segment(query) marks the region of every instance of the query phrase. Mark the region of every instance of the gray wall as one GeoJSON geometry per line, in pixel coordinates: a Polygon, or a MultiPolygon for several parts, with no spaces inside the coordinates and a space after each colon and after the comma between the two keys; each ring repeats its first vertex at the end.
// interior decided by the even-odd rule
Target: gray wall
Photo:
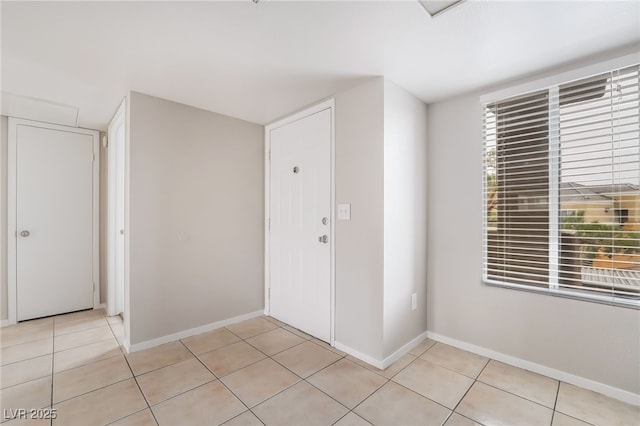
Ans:
{"type": "Polygon", "coordinates": [[[336,203],[351,203],[351,221],[338,220],[336,226],[336,341],[371,358],[381,361],[426,330],[427,293],[426,289],[427,167],[427,106],[385,78],[378,77],[335,96],[336,134],[336,203]],[[418,310],[411,311],[411,295],[418,292],[418,310]]]}
{"type": "Polygon", "coordinates": [[[383,91],[384,81],[381,76],[335,96],[335,159],[336,203],[351,203],[351,220],[336,222],[336,252],[335,337],[336,341],[360,352],[378,359],[382,359],[382,336],[384,240],[384,196],[383,192],[384,118],[383,91]]]}
{"type": "Polygon", "coordinates": [[[264,229],[264,157],[263,126],[138,93],[132,92],[130,99],[130,310],[130,343],[134,344],[263,309],[264,263],[263,259],[264,229]]]}
{"type": "Polygon", "coordinates": [[[427,105],[385,78],[384,85],[384,303],[383,330],[384,350],[383,357],[388,357],[408,342],[427,330],[427,272],[426,268],[427,248],[427,105]],[[416,311],[411,311],[411,295],[415,292],[418,298],[416,311]]]}
{"type": "Polygon", "coordinates": [[[465,342],[632,392],[640,394],[640,311],[482,285],[482,109],[479,98],[481,92],[429,105],[428,189],[429,193],[428,220],[428,322],[430,331],[465,342]]]}

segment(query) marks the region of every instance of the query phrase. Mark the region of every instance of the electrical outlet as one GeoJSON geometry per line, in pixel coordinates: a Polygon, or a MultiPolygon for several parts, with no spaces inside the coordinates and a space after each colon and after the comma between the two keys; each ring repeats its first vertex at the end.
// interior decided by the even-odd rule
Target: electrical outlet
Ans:
{"type": "Polygon", "coordinates": [[[411,310],[416,310],[417,308],[417,293],[413,293],[411,296],[411,310]]]}

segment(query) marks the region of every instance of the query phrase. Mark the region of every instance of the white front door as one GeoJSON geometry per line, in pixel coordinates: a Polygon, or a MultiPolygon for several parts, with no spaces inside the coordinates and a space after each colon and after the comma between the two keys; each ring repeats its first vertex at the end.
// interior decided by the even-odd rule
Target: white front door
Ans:
{"type": "Polygon", "coordinates": [[[331,320],[331,228],[331,123],[331,109],[324,110],[270,130],[269,134],[271,154],[269,200],[270,224],[269,251],[270,315],[325,341],[330,342],[331,320]]]}
{"type": "Polygon", "coordinates": [[[25,121],[18,121],[14,128],[15,176],[15,262],[16,316],[18,321],[91,308],[94,304],[94,168],[94,148],[97,144],[97,133],[66,131],[60,126],[49,128],[32,125],[25,121]]]}

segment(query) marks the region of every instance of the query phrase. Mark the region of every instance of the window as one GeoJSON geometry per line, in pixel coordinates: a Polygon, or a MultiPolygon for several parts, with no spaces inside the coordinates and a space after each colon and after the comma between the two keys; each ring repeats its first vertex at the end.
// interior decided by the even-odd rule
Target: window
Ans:
{"type": "Polygon", "coordinates": [[[486,104],[484,110],[484,199],[485,203],[484,280],[488,283],[543,291],[640,307],[640,66],[633,66],[523,95],[486,104]]]}

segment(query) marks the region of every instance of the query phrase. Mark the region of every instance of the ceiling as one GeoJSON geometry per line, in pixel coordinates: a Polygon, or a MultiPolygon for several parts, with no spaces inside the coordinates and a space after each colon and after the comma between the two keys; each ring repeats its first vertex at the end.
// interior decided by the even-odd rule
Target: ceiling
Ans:
{"type": "Polygon", "coordinates": [[[427,103],[540,71],[604,51],[640,42],[640,1],[468,1],[432,19],[417,1],[329,2],[261,0],[258,4],[246,0],[227,2],[1,2],[1,90],[79,108],[78,126],[104,130],[124,95],[133,90],[263,124],[354,85],[370,77],[383,75],[427,103]]]}

